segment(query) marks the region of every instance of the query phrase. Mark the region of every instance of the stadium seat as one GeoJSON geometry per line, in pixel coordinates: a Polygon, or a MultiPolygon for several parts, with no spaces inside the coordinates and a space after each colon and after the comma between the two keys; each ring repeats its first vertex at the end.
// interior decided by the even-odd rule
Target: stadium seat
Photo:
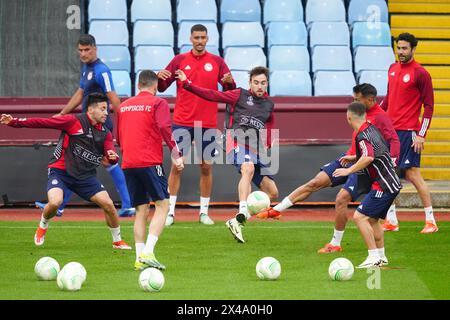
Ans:
{"type": "Polygon", "coordinates": [[[240,1],[232,0],[221,0],[220,5],[220,22],[223,23],[232,21],[239,22],[261,22],[261,6],[259,0],[238,0],[240,1]]]}
{"type": "Polygon", "coordinates": [[[300,21],[301,22],[274,22],[270,23],[267,31],[268,45],[269,48],[275,45],[296,45],[307,46],[308,38],[308,34],[304,22],[300,21]]]}
{"type": "Polygon", "coordinates": [[[213,22],[193,21],[184,21],[179,24],[178,29],[178,49],[185,45],[193,46],[190,40],[191,28],[193,25],[200,24],[204,25],[208,31],[208,37],[209,39],[207,45],[214,47],[219,47],[219,34],[217,24],[213,22]]]}
{"type": "Polygon", "coordinates": [[[135,66],[134,70],[136,74],[137,73],[142,70],[146,69],[155,70],[161,70],[165,68],[174,57],[174,53],[173,48],[166,46],[138,46],[135,51],[135,66]]]}
{"type": "Polygon", "coordinates": [[[271,96],[311,96],[312,92],[312,88],[311,79],[308,72],[304,71],[273,71],[271,74],[269,83],[271,96]]]}
{"type": "Polygon", "coordinates": [[[354,51],[358,46],[391,46],[391,34],[389,25],[382,22],[378,23],[356,22],[353,24],[352,37],[353,41],[352,46],[354,51]]]}
{"type": "Polygon", "coordinates": [[[141,20],[134,23],[133,36],[133,46],[136,47],[140,45],[167,46],[173,47],[174,43],[174,32],[173,27],[171,22],[167,21],[145,21],[141,20]]]}
{"type": "Polygon", "coordinates": [[[120,71],[112,70],[111,72],[113,81],[114,83],[115,90],[118,96],[122,97],[127,96],[125,97],[130,97],[131,95],[131,81],[129,73],[126,71],[120,71]]]}
{"type": "Polygon", "coordinates": [[[330,70],[339,71],[352,71],[352,56],[349,48],[342,46],[316,46],[312,55],[312,71],[315,72],[325,70],[332,71],[330,70]]]}
{"type": "Polygon", "coordinates": [[[127,21],[127,5],[126,0],[117,0],[113,1],[109,0],[90,0],[88,7],[88,18],[90,24],[94,20],[120,20],[127,21]]]}
{"type": "Polygon", "coordinates": [[[343,22],[316,22],[311,25],[310,32],[310,48],[313,48],[318,45],[348,46],[349,48],[350,44],[350,36],[348,27],[347,23],[343,22]]]}
{"type": "Polygon", "coordinates": [[[301,1],[295,0],[264,0],[263,17],[263,21],[265,25],[272,22],[281,21],[303,21],[303,14],[304,16],[303,7],[301,1]]]}
{"type": "MultiPolygon", "coordinates": [[[[163,92],[157,92],[157,96],[170,97],[176,97],[177,84],[176,81],[174,81],[169,88],[168,88],[163,92]]],[[[136,73],[135,84],[135,94],[136,96],[139,92],[138,85],[140,71],[139,73],[136,73]]],[[[153,71],[156,73],[157,73],[161,70],[151,70],[153,71]]]]}
{"type": "Polygon", "coordinates": [[[172,21],[172,8],[170,0],[133,0],[131,7],[131,20],[134,24],[138,20],[161,20],[172,21]]]}
{"type": "Polygon", "coordinates": [[[226,52],[224,57],[225,61],[228,66],[230,70],[245,71],[249,71],[253,68],[257,66],[266,66],[267,60],[262,48],[252,47],[245,48],[241,47],[229,47],[226,52]]]}
{"type": "Polygon", "coordinates": [[[365,21],[373,22],[378,21],[388,23],[388,8],[385,0],[351,0],[348,9],[348,24],[351,25],[356,22],[367,22],[365,21]]]}
{"type": "Polygon", "coordinates": [[[128,32],[127,25],[125,21],[110,21],[94,20],[90,25],[89,29],[89,33],[95,37],[97,45],[122,45],[129,46],[129,37],[128,32]]]}
{"type": "Polygon", "coordinates": [[[97,54],[100,59],[108,66],[110,70],[123,70],[129,72],[131,69],[130,65],[131,65],[130,53],[128,47],[124,46],[103,46],[99,45],[97,48],[97,54]]]}
{"type": "Polygon", "coordinates": [[[377,95],[380,96],[385,96],[387,92],[388,76],[388,72],[383,70],[381,71],[371,70],[367,70],[369,71],[361,71],[358,83],[369,83],[373,85],[377,90],[377,95]]]}
{"type": "Polygon", "coordinates": [[[225,51],[227,47],[234,46],[255,46],[264,47],[264,32],[259,22],[228,22],[223,25],[222,34],[222,46],[225,51]]]}
{"type": "MultiPolygon", "coordinates": [[[[211,53],[215,55],[220,56],[219,48],[215,46],[206,46],[206,50],[211,53]]],[[[185,53],[191,50],[192,50],[192,45],[184,45],[179,49],[179,53],[185,53]]]]}
{"type": "Polygon", "coordinates": [[[308,0],[305,8],[306,17],[305,21],[309,28],[311,23],[324,21],[345,22],[346,20],[346,13],[344,3],[342,0],[308,0]]]}
{"type": "Polygon", "coordinates": [[[272,46],[269,51],[269,69],[272,71],[285,71],[289,70],[294,71],[310,71],[310,58],[309,53],[306,47],[302,46],[272,46]]]}
{"type": "Polygon", "coordinates": [[[314,85],[315,96],[352,96],[353,92],[353,88],[356,84],[354,76],[351,71],[320,71],[315,74],[314,85]]]}
{"type": "Polygon", "coordinates": [[[250,89],[249,88],[249,75],[248,71],[236,71],[232,70],[231,72],[234,80],[236,84],[236,88],[250,89]]]}
{"type": "Polygon", "coordinates": [[[367,47],[359,47],[357,48],[354,61],[355,65],[355,74],[363,70],[384,70],[387,72],[391,64],[395,62],[395,56],[391,47],[367,47]]]}
{"type": "Polygon", "coordinates": [[[188,20],[193,20],[197,21],[199,20],[206,21],[210,21],[217,22],[217,8],[215,0],[179,0],[177,3],[177,23],[188,20]]]}

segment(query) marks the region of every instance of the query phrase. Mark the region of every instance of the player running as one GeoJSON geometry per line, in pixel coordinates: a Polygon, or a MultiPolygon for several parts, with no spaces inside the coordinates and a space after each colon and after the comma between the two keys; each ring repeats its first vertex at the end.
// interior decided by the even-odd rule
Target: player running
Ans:
{"type": "Polygon", "coordinates": [[[384,233],[381,225],[378,219],[384,219],[390,206],[402,187],[399,179],[395,172],[395,165],[389,153],[389,147],[379,131],[376,127],[366,120],[366,108],[362,103],[354,102],[348,106],[347,113],[347,120],[349,124],[356,133],[355,143],[356,149],[356,163],[347,168],[338,168],[333,173],[333,177],[345,177],[362,170],[367,174],[371,182],[371,187],[370,191],[364,198],[354,213],[353,218],[368,248],[368,258],[356,268],[368,268],[380,266],[388,264],[388,259],[386,258],[384,244],[384,233]]]}
{"type": "Polygon", "coordinates": [[[157,75],[153,71],[143,70],[139,75],[138,87],[140,92],[137,96],[129,99],[121,104],[117,114],[118,138],[123,157],[122,165],[131,199],[131,203],[136,209],[134,229],[136,252],[135,270],[140,270],[150,267],[165,270],[165,266],[158,261],[154,254],[154,248],[164,228],[169,206],[169,198],[167,182],[162,165],[163,159],[163,148],[162,143],[164,139],[171,152],[173,164],[179,170],[183,170],[183,160],[172,136],[170,110],[167,101],[156,96],[158,81],[157,75]],[[151,220],[147,237],[146,236],[146,226],[149,215],[149,203],[152,199],[155,204],[155,212],[151,220]]]}
{"type": "MultiPolygon", "coordinates": [[[[282,212],[289,208],[296,202],[305,200],[313,193],[327,187],[334,187],[339,185],[343,185],[336,197],[335,208],[336,211],[334,232],[331,241],[318,251],[318,253],[329,253],[342,251],[341,243],[347,222],[348,204],[352,201],[356,201],[361,195],[370,191],[370,182],[365,174],[355,173],[347,177],[334,177],[333,173],[336,169],[348,167],[356,160],[356,148],[354,144],[354,139],[357,133],[353,133],[351,148],[341,157],[323,166],[318,174],[308,182],[295,190],[279,204],[272,209],[256,215],[260,218],[279,218],[282,212]]],[[[390,148],[390,152],[393,157],[394,161],[398,158],[400,151],[400,142],[389,118],[376,102],[377,91],[375,87],[370,84],[364,83],[353,87],[353,94],[354,100],[360,102],[365,105],[367,111],[366,116],[368,121],[377,127],[388,144],[390,148]]]]}
{"type": "Polygon", "coordinates": [[[121,238],[119,219],[114,204],[104,187],[96,176],[96,169],[103,161],[113,165],[117,164],[119,158],[115,151],[111,132],[104,125],[107,118],[108,98],[102,94],[95,93],[87,96],[87,112],[82,114],[61,116],[47,119],[43,118],[24,118],[18,119],[6,114],[2,114],[0,123],[17,128],[48,128],[62,131],[58,143],[48,166],[48,179],[47,188],[48,202],[43,209],[42,216],[34,237],[34,241],[37,246],[43,245],[49,222],[56,214],[58,208],[63,201],[64,193],[68,190],[75,193],[85,200],[94,202],[105,211],[106,222],[109,227],[113,240],[113,248],[128,250],[132,248],[121,238]]]}
{"type": "Polygon", "coordinates": [[[274,199],[278,197],[278,190],[272,176],[263,172],[266,164],[262,163],[258,151],[262,143],[269,149],[271,145],[271,133],[274,123],[274,103],[269,99],[267,94],[269,71],[266,67],[255,67],[249,73],[249,90],[240,88],[223,92],[199,87],[192,84],[181,69],[175,72],[184,89],[209,101],[227,103],[226,130],[226,147],[227,161],[234,164],[242,175],[238,185],[239,201],[239,211],[235,218],[229,220],[225,223],[238,242],[244,243],[241,226],[251,217],[248,211],[246,200],[251,191],[251,182],[274,199]],[[267,143],[262,142],[261,131],[266,129],[267,135],[267,143]],[[251,136],[250,141],[245,140],[251,136]]]}

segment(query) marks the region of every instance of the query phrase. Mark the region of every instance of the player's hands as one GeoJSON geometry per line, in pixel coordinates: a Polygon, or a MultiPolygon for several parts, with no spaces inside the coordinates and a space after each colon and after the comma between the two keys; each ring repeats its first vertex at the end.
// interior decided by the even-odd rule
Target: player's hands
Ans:
{"type": "Polygon", "coordinates": [[[174,159],[172,157],[172,161],[175,166],[176,167],[178,171],[182,171],[184,168],[184,166],[183,157],[178,157],[180,158],[174,159]]]}
{"type": "Polygon", "coordinates": [[[221,80],[221,83],[225,84],[226,83],[231,83],[229,84],[233,83],[233,78],[231,74],[232,73],[226,73],[221,80]]]}
{"type": "Polygon", "coordinates": [[[166,80],[172,76],[172,73],[170,71],[166,70],[162,70],[157,73],[157,77],[162,80],[166,80]]]}
{"type": "Polygon", "coordinates": [[[345,155],[339,159],[341,166],[345,167],[352,163],[356,161],[356,155],[345,155]]]}
{"type": "Polygon", "coordinates": [[[107,150],[107,159],[110,161],[117,161],[119,158],[118,154],[115,151],[111,150],[107,150]]]}
{"type": "Polygon", "coordinates": [[[415,152],[417,153],[421,153],[421,152],[424,148],[425,137],[418,136],[416,135],[411,146],[412,147],[413,147],[415,152]]]}
{"type": "Polygon", "coordinates": [[[54,118],[59,117],[65,115],[60,112],[52,116],[54,118]]]}
{"type": "Polygon", "coordinates": [[[344,177],[350,175],[351,172],[350,171],[348,168],[338,168],[340,169],[336,169],[333,173],[333,177],[344,177]]]}
{"type": "Polygon", "coordinates": [[[182,82],[186,80],[187,78],[186,74],[180,69],[178,70],[176,70],[175,73],[176,76],[175,77],[181,81],[182,81],[182,82]]]}
{"type": "Polygon", "coordinates": [[[2,114],[0,119],[0,123],[3,124],[7,125],[12,121],[13,117],[11,115],[7,114],[2,114]]]}

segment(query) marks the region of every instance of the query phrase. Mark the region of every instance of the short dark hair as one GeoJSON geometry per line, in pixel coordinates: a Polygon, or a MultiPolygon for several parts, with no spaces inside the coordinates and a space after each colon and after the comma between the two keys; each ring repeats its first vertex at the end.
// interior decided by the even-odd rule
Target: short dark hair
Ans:
{"type": "Polygon", "coordinates": [[[368,83],[363,83],[353,87],[353,91],[355,94],[360,93],[363,97],[367,97],[366,98],[371,96],[375,97],[377,96],[377,92],[376,88],[372,85],[368,83]]]}
{"type": "Polygon", "coordinates": [[[396,42],[401,41],[405,41],[409,43],[411,47],[412,48],[417,47],[418,43],[418,41],[414,35],[409,33],[401,33],[398,37],[396,41],[396,42]]]}
{"type": "Polygon", "coordinates": [[[89,34],[85,34],[81,35],[78,41],[79,46],[80,45],[87,46],[91,46],[95,47],[96,46],[96,42],[95,37],[89,34]]]}
{"type": "Polygon", "coordinates": [[[206,27],[207,26],[205,26],[201,24],[196,24],[191,27],[191,34],[195,32],[205,32],[207,33],[208,31],[206,27]]]}
{"type": "Polygon", "coordinates": [[[356,115],[361,118],[363,118],[364,117],[366,113],[366,109],[365,105],[359,102],[354,102],[349,105],[348,104],[347,111],[348,111],[356,115]]]}
{"type": "Polygon", "coordinates": [[[258,67],[255,67],[249,71],[249,78],[250,80],[255,76],[262,74],[264,74],[268,80],[269,78],[269,69],[265,67],[261,66],[256,66],[258,67]]]}
{"type": "Polygon", "coordinates": [[[108,99],[106,95],[102,93],[92,93],[87,96],[87,106],[94,106],[98,104],[99,103],[104,102],[108,103],[108,99]]]}
{"type": "Polygon", "coordinates": [[[156,82],[158,82],[158,78],[156,73],[150,70],[142,70],[139,75],[138,82],[140,86],[146,88],[150,87],[156,82]]]}

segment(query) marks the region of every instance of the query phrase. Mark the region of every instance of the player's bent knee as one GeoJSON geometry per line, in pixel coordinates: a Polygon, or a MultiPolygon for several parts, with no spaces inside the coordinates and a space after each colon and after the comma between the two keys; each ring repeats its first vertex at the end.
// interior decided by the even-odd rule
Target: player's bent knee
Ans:
{"type": "Polygon", "coordinates": [[[241,174],[244,175],[253,175],[255,170],[253,163],[245,163],[241,165],[241,174]]]}
{"type": "Polygon", "coordinates": [[[202,163],[200,166],[200,170],[202,175],[210,175],[212,171],[212,165],[210,164],[202,163]]]}
{"type": "Polygon", "coordinates": [[[54,200],[50,200],[48,203],[49,207],[51,210],[55,210],[59,208],[61,205],[63,201],[63,199],[58,199],[54,200]]]}

